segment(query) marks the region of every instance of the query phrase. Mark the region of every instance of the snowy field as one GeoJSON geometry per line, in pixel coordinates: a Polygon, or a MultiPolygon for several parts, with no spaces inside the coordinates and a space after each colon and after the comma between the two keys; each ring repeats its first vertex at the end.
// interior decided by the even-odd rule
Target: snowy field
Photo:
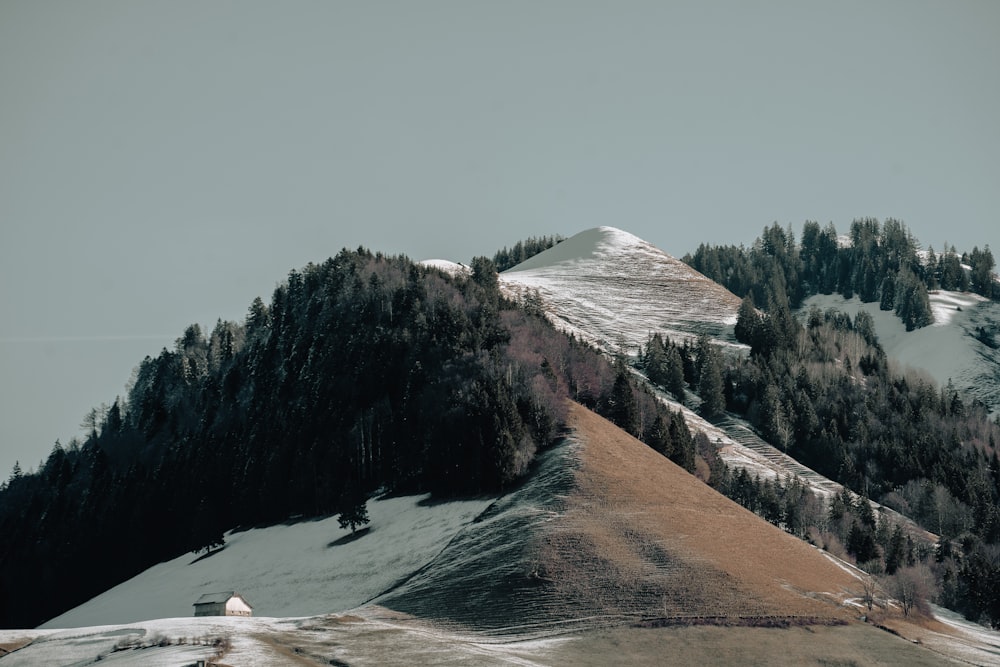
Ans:
{"type": "MultiPolygon", "coordinates": [[[[565,638],[496,641],[441,628],[376,607],[365,607],[349,615],[291,619],[267,618],[171,618],[132,624],[54,631],[27,631],[35,642],[0,659],[2,667],[80,667],[91,664],[151,667],[176,667],[195,664],[199,660],[216,660],[221,664],[243,667],[271,667],[289,665],[349,664],[354,665],[545,665],[554,664],[549,655],[569,640],[565,638]]],[[[26,637],[25,631],[0,630],[0,644],[26,637]]]]}
{"type": "Polygon", "coordinates": [[[160,619],[131,624],[52,631],[0,631],[0,645],[33,637],[33,643],[0,659],[1,667],[80,667],[93,664],[136,667],[176,667],[195,664],[199,660],[216,660],[221,664],[243,667],[271,667],[289,665],[340,664],[381,666],[388,665],[522,665],[527,667],[554,664],[547,656],[570,640],[564,637],[543,639],[498,641],[436,626],[377,607],[365,607],[349,614],[296,619],[211,617],[160,619]]]}
{"type": "Polygon", "coordinates": [[[41,628],[64,628],[131,623],[150,619],[192,616],[194,601],[206,592],[239,591],[253,606],[256,617],[298,617],[319,615],[353,608],[365,603],[432,560],[459,530],[489,506],[493,499],[428,504],[426,495],[371,501],[368,506],[371,522],[367,533],[351,541],[349,530],[339,528],[336,517],[227,534],[225,548],[202,560],[190,553],[157,565],[72,610],[45,623],[41,628]]]}
{"type": "Polygon", "coordinates": [[[365,603],[407,578],[434,559],[457,534],[496,500],[491,498],[443,503],[431,502],[426,495],[375,500],[369,503],[370,529],[352,538],[350,531],[340,528],[335,517],[226,534],[226,547],[204,559],[190,553],[158,565],[45,624],[39,630],[0,630],[0,646],[15,647],[31,639],[30,645],[0,658],[0,667],[24,665],[84,665],[100,659],[101,664],[157,666],[192,664],[199,659],[209,659],[225,647],[224,663],[234,665],[297,664],[293,659],[283,660],[282,638],[299,647],[315,628],[323,627],[321,652],[329,656],[339,641],[364,646],[365,664],[406,664],[401,655],[420,662],[414,651],[437,651],[436,656],[461,662],[471,655],[502,653],[511,647],[477,648],[471,639],[454,636],[365,603]],[[193,617],[193,602],[205,592],[238,591],[254,605],[254,618],[193,617]],[[371,641],[372,633],[384,638],[384,656],[371,641]],[[354,609],[349,616],[332,615],[354,609]]]}
{"type": "Polygon", "coordinates": [[[922,642],[932,648],[967,661],[971,664],[990,665],[1000,665],[1000,633],[968,621],[958,613],[936,605],[931,605],[934,617],[946,627],[948,633],[936,633],[929,637],[922,638],[922,642]]]}

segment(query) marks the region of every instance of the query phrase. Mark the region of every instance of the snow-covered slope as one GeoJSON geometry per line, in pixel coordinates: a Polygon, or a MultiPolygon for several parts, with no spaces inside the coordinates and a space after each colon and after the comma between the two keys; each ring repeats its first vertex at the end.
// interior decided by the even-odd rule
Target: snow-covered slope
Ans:
{"type": "Polygon", "coordinates": [[[392,498],[370,502],[368,506],[371,521],[366,532],[356,539],[332,517],[321,521],[310,521],[227,534],[225,548],[203,559],[189,553],[153,567],[76,608],[45,623],[42,628],[62,628],[130,623],[147,619],[192,616],[194,601],[204,593],[238,590],[254,607],[255,615],[271,617],[309,616],[357,607],[407,577],[433,559],[449,540],[486,508],[493,499],[427,504],[425,496],[392,498]]]}
{"type": "Polygon", "coordinates": [[[935,322],[931,325],[908,333],[900,320],[890,311],[881,311],[878,303],[863,303],[856,297],[847,301],[839,295],[816,295],[806,300],[799,314],[804,318],[813,305],[821,310],[833,308],[853,315],[863,310],[872,316],[879,340],[889,358],[900,367],[921,371],[943,388],[950,380],[956,388],[985,403],[994,413],[1000,410],[1000,349],[993,349],[975,337],[980,327],[993,334],[994,344],[1000,344],[1000,304],[971,293],[940,291],[929,295],[935,322]]]}
{"type": "Polygon", "coordinates": [[[723,342],[735,342],[732,333],[741,300],[724,288],[656,247],[629,233],[612,227],[599,227],[584,231],[502,273],[500,277],[502,287],[510,294],[523,298],[537,292],[553,322],[562,329],[611,352],[635,352],[638,346],[645,343],[650,332],[659,331],[675,337],[689,337],[704,333],[723,342]]]}

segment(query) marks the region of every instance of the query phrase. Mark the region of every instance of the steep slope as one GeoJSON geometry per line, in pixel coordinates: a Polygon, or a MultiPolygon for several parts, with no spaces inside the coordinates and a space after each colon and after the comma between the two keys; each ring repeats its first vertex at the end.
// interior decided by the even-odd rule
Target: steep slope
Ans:
{"type": "Polygon", "coordinates": [[[582,232],[500,274],[501,285],[510,294],[524,297],[536,292],[546,306],[546,311],[557,326],[608,351],[632,351],[645,342],[650,331],[660,331],[675,336],[694,336],[704,333],[725,342],[735,342],[732,333],[741,300],[721,286],[656,247],[629,233],[612,227],[599,227],[582,232]]]}
{"type": "Polygon", "coordinates": [[[193,601],[204,592],[239,589],[263,617],[311,616],[351,609],[368,602],[425,619],[456,623],[471,630],[523,635],[529,625],[551,632],[552,628],[666,616],[674,621],[707,616],[726,622],[752,624],[767,616],[844,618],[839,603],[858,587],[854,576],[821,552],[788,535],[710,489],[661,455],[585,408],[571,404],[568,438],[543,452],[523,485],[500,498],[429,504],[420,497],[392,498],[370,502],[371,528],[353,538],[331,518],[229,534],[224,550],[201,559],[190,554],[161,564],[45,624],[45,628],[94,626],[191,615],[193,601]]]}
{"type": "Polygon", "coordinates": [[[529,484],[499,501],[476,522],[466,527],[428,567],[375,602],[395,610],[504,633],[611,624],[649,619],[668,624],[686,624],[697,619],[726,624],[753,625],[781,622],[836,622],[851,615],[839,604],[859,588],[849,569],[728,500],[611,423],[575,404],[570,412],[571,437],[546,455],[529,484]]]}

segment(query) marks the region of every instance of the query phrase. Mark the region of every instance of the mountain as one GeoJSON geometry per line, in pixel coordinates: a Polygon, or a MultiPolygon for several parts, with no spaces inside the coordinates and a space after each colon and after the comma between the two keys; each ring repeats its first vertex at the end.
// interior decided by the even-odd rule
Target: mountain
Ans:
{"type": "MultiPolygon", "coordinates": [[[[689,391],[684,406],[641,382],[641,369],[600,357],[579,340],[613,353],[634,353],[656,331],[683,344],[685,379],[692,390],[713,354],[699,334],[728,348],[725,382],[746,393],[748,368],[769,383],[760,356],[734,341],[740,300],[684,264],[626,232],[603,226],[571,237],[497,276],[481,258],[466,267],[438,260],[422,266],[365,252],[349,253],[289,275],[268,306],[255,302],[245,323],[221,323],[208,339],[191,330],[159,358],[144,360],[128,405],[108,417],[79,450],[55,451],[40,473],[9,482],[1,500],[28,500],[0,518],[0,526],[21,538],[17,572],[25,581],[0,578],[9,602],[90,571],[112,572],[119,552],[135,560],[136,544],[154,540],[162,561],[51,621],[44,630],[0,631],[0,657],[0,665],[46,663],[181,664],[211,656],[229,664],[573,664],[726,662],[885,663],[939,664],[942,656],[989,663],[995,636],[984,631],[968,640],[960,622],[902,617],[894,579],[886,579],[873,618],[898,634],[934,647],[934,654],[859,621],[871,579],[844,559],[866,550],[889,563],[890,516],[763,442],[762,433],[731,413],[705,421],[689,391]],[[257,607],[254,619],[164,618],[188,614],[194,598],[218,590],[238,590],[257,607]],[[63,546],[62,573],[31,568],[30,558],[84,535],[95,550],[83,559],[63,546]],[[824,528],[808,536],[827,551],[806,543],[793,515],[805,506],[824,528]],[[353,514],[366,507],[370,524],[353,534],[332,519],[353,514]],[[663,451],[750,507],[751,513],[658,453],[663,451]],[[795,505],[791,497],[808,500],[793,478],[804,479],[824,504],[795,505]],[[718,459],[761,475],[740,477],[717,466],[718,459]],[[100,496],[107,479],[119,490],[112,500],[100,496]],[[576,338],[558,336],[539,314],[576,338]],[[776,645],[770,628],[785,628],[776,645]]],[[[985,427],[975,422],[980,443],[951,447],[961,458],[938,460],[949,475],[962,460],[983,471],[974,512],[939,485],[909,489],[902,502],[926,491],[939,516],[979,530],[939,560],[966,594],[976,580],[983,593],[971,608],[987,620],[993,579],[989,557],[991,485],[985,427]]],[[[811,381],[831,378],[859,412],[885,369],[861,322],[835,320],[809,329],[820,340],[836,324],[836,342],[865,353],[849,365],[839,356],[796,374],[779,346],[766,361],[802,394],[827,389],[811,381]]],[[[958,436],[970,421],[942,399],[926,430],[958,436]]],[[[730,393],[731,405],[756,399],[730,393]]],[[[906,560],[906,532],[896,553],[906,560]]]]}
{"type": "Polygon", "coordinates": [[[523,479],[537,451],[547,446],[565,425],[567,398],[611,416],[685,465],[694,465],[693,447],[680,418],[597,351],[556,331],[544,318],[502,298],[492,264],[474,261],[470,272],[456,274],[365,251],[345,251],[321,264],[291,272],[267,305],[257,298],[243,323],[219,321],[209,336],[192,324],[170,349],[140,362],[127,397],[96,418],[85,441],[56,447],[37,473],[16,475],[0,486],[0,533],[11,536],[0,551],[0,626],[31,626],[53,617],[153,565],[192,551],[210,551],[224,543],[224,531],[336,514],[363,526],[366,499],[375,494],[430,493],[437,499],[497,494],[523,479]],[[640,429],[639,413],[653,420],[640,429]]]}
{"type": "Polygon", "coordinates": [[[640,345],[646,345],[649,332],[658,331],[689,338],[705,333],[716,340],[734,343],[733,329],[741,300],[721,286],[649,243],[625,231],[605,226],[583,231],[501,273],[501,286],[508,293],[522,298],[537,295],[545,305],[546,313],[559,328],[608,351],[634,352],[640,345]]]}
{"type": "MultiPolygon", "coordinates": [[[[611,352],[633,353],[641,346],[645,346],[651,333],[658,332],[683,341],[704,333],[716,343],[739,349],[733,334],[741,299],[676,258],[624,230],[605,226],[585,230],[499,275],[502,290],[521,299],[537,297],[543,312],[558,328],[611,352]]],[[[795,476],[824,498],[835,493],[843,487],[806,467],[761,439],[742,421],[729,419],[714,425],[667,396],[661,397],[675,409],[682,409],[692,429],[708,433],[727,463],[773,479],[795,476]]]]}
{"type": "MultiPolygon", "coordinates": [[[[634,352],[653,332],[669,340],[666,347],[681,354],[685,380],[684,407],[663,392],[658,396],[673,409],[681,408],[692,432],[702,432],[715,447],[698,447],[707,462],[718,456],[733,472],[712,475],[712,484],[777,524],[788,527],[787,518],[811,515],[810,539],[873,569],[893,574],[900,564],[922,562],[933,571],[935,595],[972,618],[1000,620],[1000,588],[991,584],[1000,568],[993,546],[1000,540],[1000,430],[987,409],[999,384],[996,345],[998,303],[976,294],[927,289],[924,283],[954,284],[955,252],[923,270],[913,237],[896,221],[865,220],[852,226],[852,245],[845,249],[821,240],[834,233],[807,222],[801,248],[790,233],[775,225],[751,248],[699,248],[697,264],[711,267],[769,308],[756,312],[750,300],[740,306],[736,318],[745,317],[742,336],[753,349],[732,349],[720,312],[698,304],[727,303],[715,287],[691,279],[679,293],[665,288],[678,271],[670,257],[631,235],[609,227],[586,231],[501,274],[502,284],[563,329],[613,352],[634,352]],[[702,358],[715,365],[708,351],[690,347],[691,333],[722,334],[713,341],[729,347],[718,382],[729,412],[712,414],[710,422],[694,413],[703,381],[702,358]],[[845,293],[864,293],[869,303],[855,310],[840,296],[811,297],[797,322],[789,306],[820,287],[842,286],[845,293]],[[807,306],[817,302],[836,306],[843,300],[849,312],[817,312],[807,306]],[[902,376],[906,366],[923,366],[935,375],[902,376]],[[810,493],[790,511],[786,504],[804,488],[810,493]],[[817,510],[809,494],[824,508],[843,507],[851,512],[817,510]]],[[[988,253],[974,251],[977,278],[965,283],[988,292],[984,276],[993,263],[988,253]]],[[[644,347],[632,359],[639,370],[650,368],[644,347]]]]}

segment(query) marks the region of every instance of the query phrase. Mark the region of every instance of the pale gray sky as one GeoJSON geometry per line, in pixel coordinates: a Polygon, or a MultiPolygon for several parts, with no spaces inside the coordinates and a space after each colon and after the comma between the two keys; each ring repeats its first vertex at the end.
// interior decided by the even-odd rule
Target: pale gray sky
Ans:
{"type": "Polygon", "coordinates": [[[989,245],[1000,256],[1000,3],[991,1],[773,2],[594,2],[543,0],[492,2],[171,2],[2,0],[0,15],[0,479],[19,458],[25,470],[36,466],[58,438],[67,443],[87,410],[122,393],[133,366],[179,336],[188,323],[242,318],[255,295],[266,298],[288,271],[360,244],[386,252],[466,261],[533,234],[572,233],[603,223],[623,228],[678,256],[704,243],[749,243],[769,223],[833,222],[845,232],[854,216],[900,217],[925,244],[989,245]]]}

